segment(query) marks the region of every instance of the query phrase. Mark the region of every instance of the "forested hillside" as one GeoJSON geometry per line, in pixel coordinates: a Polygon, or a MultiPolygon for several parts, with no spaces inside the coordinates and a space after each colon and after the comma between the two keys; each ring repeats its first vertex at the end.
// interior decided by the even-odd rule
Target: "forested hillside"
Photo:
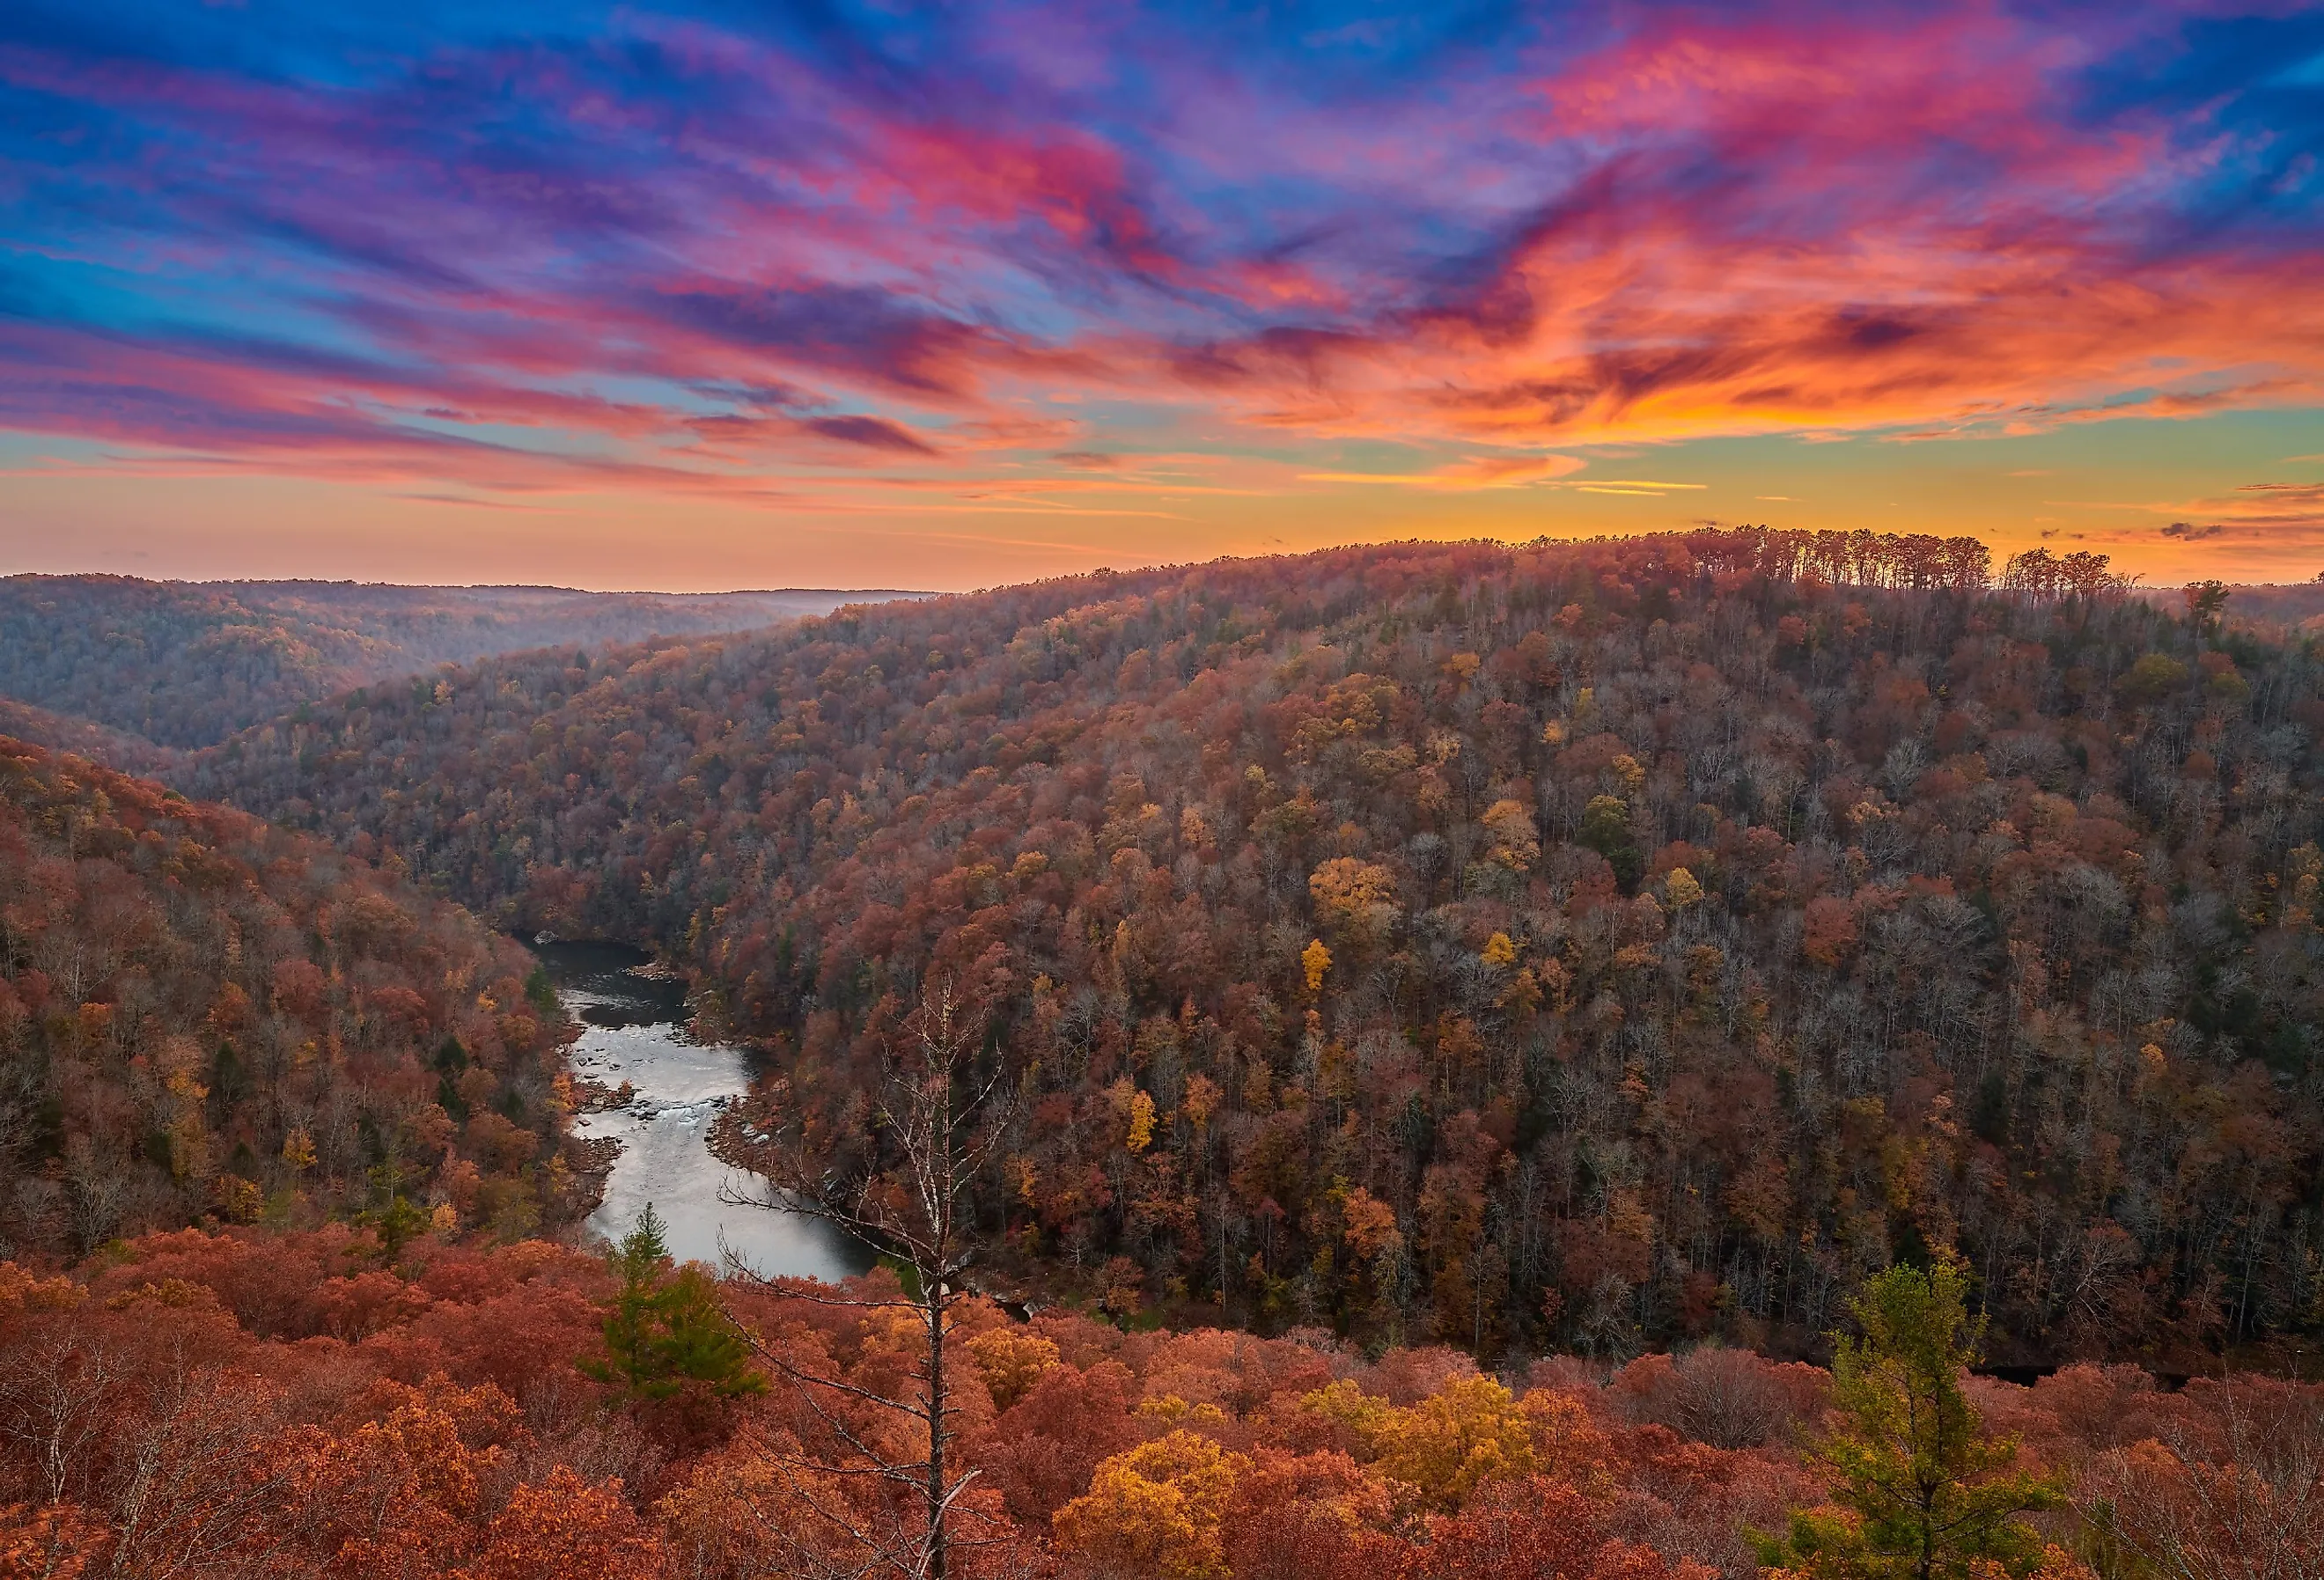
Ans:
{"type": "MultiPolygon", "coordinates": [[[[651,594],[593,594],[548,587],[435,588],[318,582],[179,583],[106,576],[18,576],[0,579],[0,695],[177,748],[200,745],[353,687],[530,647],[636,641],[652,634],[745,629],[883,595],[791,591],[696,596],[651,594]]],[[[142,763],[115,757],[115,765],[137,771],[142,763]]]]}
{"type": "Polygon", "coordinates": [[[391,1244],[430,1225],[522,1232],[574,1209],[576,1184],[559,1157],[567,1098],[559,1051],[565,1016],[523,951],[447,902],[429,898],[321,843],[75,759],[0,737],[0,1255],[29,1260],[85,1254],[115,1235],[206,1221],[300,1225],[334,1214],[372,1224],[391,1244]]]}
{"type": "Polygon", "coordinates": [[[2315,1328],[2324,1313],[2319,1074],[2319,656],[2128,596],[2096,557],[2028,555],[1996,575],[1975,541],[1737,531],[1523,547],[1401,545],[1074,581],[864,611],[744,638],[488,661],[430,690],[394,688],[247,734],[189,764],[178,782],[384,855],[508,921],[650,941],[702,974],[707,1016],[780,1045],[787,1080],[770,1100],[846,1120],[919,981],[945,974],[984,997],[1023,1093],[1018,1132],[982,1197],[997,1258],[1079,1283],[1116,1309],[1221,1301],[1236,1318],[1505,1350],[1555,1344],[1608,1353],[1715,1332],[1779,1350],[1812,1346],[1862,1271],[1950,1245],[1978,1268],[2003,1359],[2141,1352],[2171,1358],[2315,1328]]]}
{"type": "Polygon", "coordinates": [[[0,735],[31,744],[75,754],[130,774],[149,775],[168,763],[174,755],[171,749],[158,746],[142,736],[60,715],[11,698],[0,697],[0,735]]]}

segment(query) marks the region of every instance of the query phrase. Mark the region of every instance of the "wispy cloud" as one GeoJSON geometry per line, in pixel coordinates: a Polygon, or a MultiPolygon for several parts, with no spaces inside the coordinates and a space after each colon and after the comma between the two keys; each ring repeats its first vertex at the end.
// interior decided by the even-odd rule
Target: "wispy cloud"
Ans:
{"type": "MultiPolygon", "coordinates": [[[[571,491],[823,502],[981,488],[996,462],[1151,489],[1145,453],[1271,454],[1286,486],[1453,495],[1550,485],[1599,496],[1658,497],[1706,485],[1591,477],[1571,449],[1741,434],[1932,442],[2324,402],[2324,133],[2313,97],[2271,88],[2246,64],[2324,50],[2313,14],[2246,19],[2230,49],[2200,7],[2135,1],[2099,14],[1957,4],[1863,11],[1579,7],[1523,25],[1416,5],[1394,23],[1055,5],[616,10],[596,25],[499,12],[312,11],[258,34],[224,13],[131,0],[99,17],[60,0],[23,0],[0,31],[0,174],[12,210],[0,264],[0,429],[114,455],[115,475],[245,470],[387,485],[429,503],[571,491]],[[1406,468],[1339,465],[1351,439],[1390,440],[1443,459],[1406,468]]],[[[2316,503],[2276,494],[2264,506],[2171,516],[2244,523],[2310,519],[2316,503]]],[[[993,498],[1059,509],[1055,489],[1026,483],[993,498]]]]}
{"type": "Polygon", "coordinates": [[[1554,455],[1545,456],[1472,457],[1417,473],[1332,471],[1302,472],[1300,481],[1322,483],[1377,485],[1398,487],[1457,491],[1520,487],[1545,482],[1582,470],[1587,463],[1577,457],[1554,455]]]}
{"type": "Polygon", "coordinates": [[[1665,482],[1634,479],[1588,479],[1563,485],[1577,492],[1616,496],[1665,497],[1674,491],[1697,492],[1706,489],[1708,485],[1688,482],[1665,482]]]}

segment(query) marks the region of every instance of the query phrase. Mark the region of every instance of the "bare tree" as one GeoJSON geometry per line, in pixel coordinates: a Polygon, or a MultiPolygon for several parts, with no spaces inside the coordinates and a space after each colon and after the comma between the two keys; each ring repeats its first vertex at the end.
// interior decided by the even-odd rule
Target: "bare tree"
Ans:
{"type": "Polygon", "coordinates": [[[2324,1570],[2324,1391],[2263,1377],[2242,1377],[2212,1384],[2212,1410],[2187,1409],[2153,1439],[2101,1455],[2084,1474],[2075,1502],[2084,1520],[2111,1545],[2163,1580],[2308,1580],[2324,1570]]]}
{"type": "Polygon", "coordinates": [[[895,1298],[836,1293],[811,1280],[763,1278],[728,1255],[740,1275],[793,1298],[826,1305],[913,1309],[926,1335],[906,1399],[893,1399],[797,1365],[780,1350],[753,1335],[761,1354],[788,1381],[831,1439],[843,1446],[842,1464],[799,1454],[774,1455],[793,1471],[788,1490],[850,1538],[864,1556],[847,1574],[890,1573],[918,1580],[946,1580],[948,1550],[970,1541],[949,1528],[953,1507],[976,1473],[961,1473],[946,1462],[955,1408],[947,1383],[947,1337],[955,1307],[970,1295],[963,1280],[975,1251],[968,1193],[997,1147],[1012,1105],[1001,1060],[979,1070],[986,1020],[945,981],[930,987],[882,1060],[882,1076],[869,1136],[842,1138],[817,1132],[814,1115],[788,1102],[768,1139],[734,1148],[761,1178],[756,1188],[725,1187],[728,1202],[818,1217],[909,1270],[904,1291],[895,1298]],[[872,1476],[907,1490],[916,1518],[878,1529],[833,1492],[848,1476],[872,1476]],[[906,1417],[921,1455],[899,1461],[850,1419],[847,1401],[906,1417]]]}

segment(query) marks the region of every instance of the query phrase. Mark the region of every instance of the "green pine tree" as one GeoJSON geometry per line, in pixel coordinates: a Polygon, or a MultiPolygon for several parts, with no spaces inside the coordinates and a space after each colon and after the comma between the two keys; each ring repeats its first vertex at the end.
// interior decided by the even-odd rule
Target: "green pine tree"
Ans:
{"type": "Polygon", "coordinates": [[[714,1398],[731,1399],[764,1391],[765,1380],[750,1367],[750,1344],[723,1308],[715,1281],[701,1266],[689,1264],[678,1270],[659,1292],[655,1310],[660,1326],[654,1345],[657,1375],[647,1385],[654,1397],[691,1390],[714,1398]]]}
{"type": "Polygon", "coordinates": [[[411,1201],[405,1192],[401,1169],[393,1162],[379,1164],[367,1172],[372,1205],[353,1215],[355,1224],[371,1228],[381,1241],[383,1260],[392,1263],[410,1241],[428,1231],[431,1220],[428,1211],[411,1201]]]}
{"type": "Polygon", "coordinates": [[[608,1264],[620,1282],[607,1309],[604,1330],[604,1353],[582,1363],[583,1371],[639,1400],[666,1399],[685,1392],[726,1400],[763,1391],[765,1380],[749,1367],[749,1343],[724,1311],[713,1280],[697,1266],[670,1269],[664,1222],[649,1203],[628,1234],[608,1252],[608,1264]]]}
{"type": "Polygon", "coordinates": [[[542,1017],[553,1022],[561,1017],[560,1006],[553,982],[544,966],[537,965],[528,977],[524,985],[525,998],[542,1017]]]}
{"type": "Polygon", "coordinates": [[[605,1355],[585,1363],[584,1369],[603,1381],[618,1383],[627,1391],[637,1391],[653,1374],[652,1356],[653,1305],[664,1265],[669,1259],[664,1222],[648,1202],[628,1234],[607,1252],[607,1262],[620,1282],[607,1314],[604,1330],[605,1355]]]}
{"type": "Polygon", "coordinates": [[[1837,1477],[1833,1498],[1843,1512],[1795,1511],[1786,1537],[1761,1540],[1761,1562],[1830,1580],[1958,1580],[1969,1575],[1973,1560],[1990,1560],[2012,1574],[2028,1574],[2041,1562],[2042,1542],[2018,1516],[2060,1501],[2052,1482],[2015,1469],[2016,1439],[1990,1437],[1961,1384],[1964,1370],[1979,1357],[1984,1323],[1967,1313],[1961,1270],[1941,1262],[1926,1272],[1900,1264],[1870,1280],[1849,1307],[1862,1336],[1835,1335],[1832,1402],[1843,1423],[1810,1453],[1837,1477]]]}

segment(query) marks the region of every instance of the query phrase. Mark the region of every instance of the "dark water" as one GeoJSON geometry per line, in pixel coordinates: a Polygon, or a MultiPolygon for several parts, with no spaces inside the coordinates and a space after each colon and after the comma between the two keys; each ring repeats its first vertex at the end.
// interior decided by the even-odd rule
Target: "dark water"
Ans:
{"type": "Polygon", "coordinates": [[[869,1267],[869,1253],[825,1224],[801,1215],[724,1204],[719,1191],[730,1177],[745,1188],[756,1183],[714,1158],[706,1145],[712,1123],[724,1104],[747,1090],[752,1076],[751,1057],[739,1048],[696,1043],[687,1034],[683,987],[632,974],[648,956],[618,945],[549,943],[535,946],[562,999],[586,1029],[568,1058],[574,1070],[613,1088],[630,1081],[638,1096],[627,1109],[577,1115],[573,1128],[585,1138],[612,1137],[622,1142],[600,1206],[588,1221],[589,1229],[612,1240],[626,1233],[648,1201],[667,1223],[669,1246],[676,1259],[719,1264],[729,1252],[758,1273],[835,1280],[869,1267]]]}

